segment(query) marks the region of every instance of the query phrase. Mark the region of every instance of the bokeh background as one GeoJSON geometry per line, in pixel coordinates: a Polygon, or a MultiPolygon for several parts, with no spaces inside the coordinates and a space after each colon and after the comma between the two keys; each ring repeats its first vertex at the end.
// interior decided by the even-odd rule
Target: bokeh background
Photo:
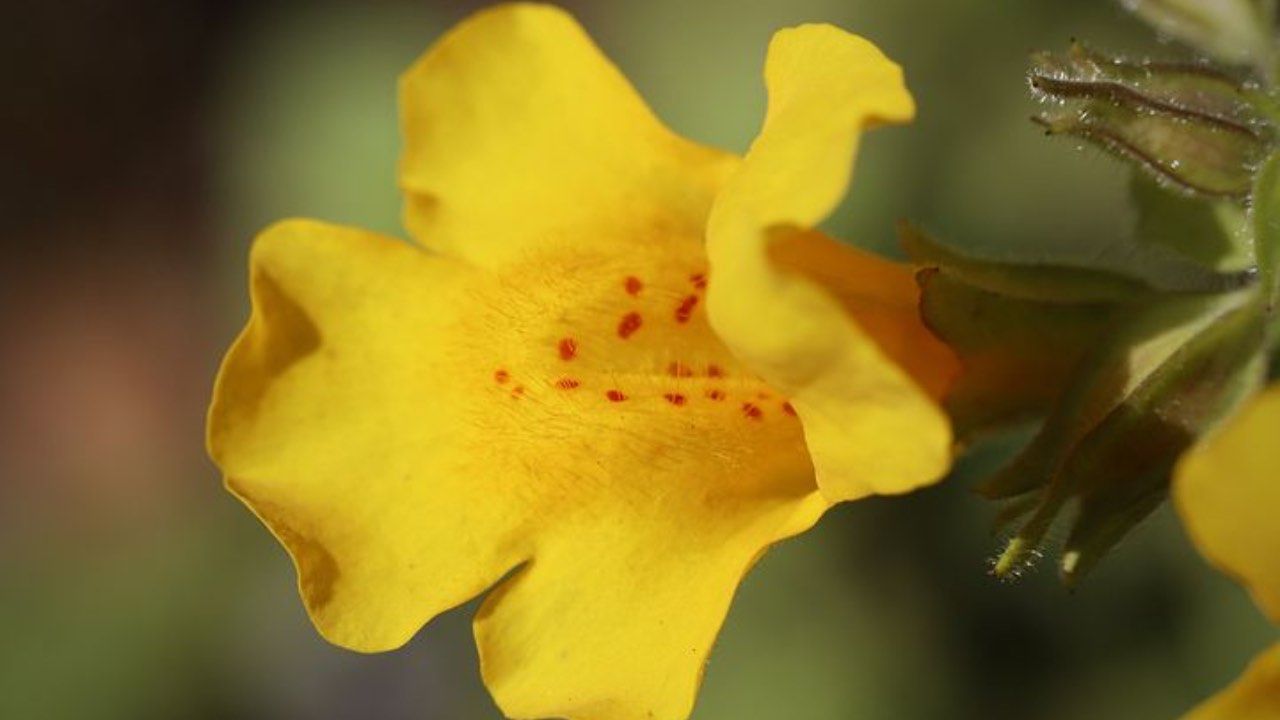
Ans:
{"type": "MultiPolygon", "coordinates": [[[[440,618],[401,651],[366,657],[329,646],[313,632],[297,599],[289,561],[267,532],[226,493],[202,448],[203,411],[218,358],[246,317],[245,264],[254,231],[286,216],[310,216],[400,234],[394,172],[398,143],[394,79],[434,38],[478,4],[427,0],[312,2],[209,0],[53,0],[7,4],[0,37],[0,440],[0,718],[366,718],[491,719],[499,717],[479,681],[469,628],[472,605],[440,618]]],[[[1061,589],[1050,566],[1010,586],[984,574],[997,542],[988,531],[994,510],[969,493],[976,476],[1004,456],[1016,437],[975,449],[945,484],[903,499],[871,500],[835,509],[815,531],[779,547],[746,579],[709,666],[696,720],[1137,719],[1171,717],[1228,682],[1275,635],[1238,588],[1203,565],[1167,508],[1142,527],[1074,594],[1061,589]]],[[[759,69],[770,32],[801,21],[829,21],[867,35],[904,65],[920,106],[919,122],[868,137],[851,197],[829,226],[852,241],[895,254],[891,225],[899,217],[915,218],[955,243],[1002,252],[1091,252],[1123,237],[1129,224],[1123,168],[1096,153],[1045,139],[1026,119],[1033,110],[1022,78],[1027,52],[1085,37],[1101,48],[1173,55],[1109,0],[835,0],[582,2],[567,3],[670,125],[697,140],[742,151],[758,126],[764,101],[759,69]]]]}

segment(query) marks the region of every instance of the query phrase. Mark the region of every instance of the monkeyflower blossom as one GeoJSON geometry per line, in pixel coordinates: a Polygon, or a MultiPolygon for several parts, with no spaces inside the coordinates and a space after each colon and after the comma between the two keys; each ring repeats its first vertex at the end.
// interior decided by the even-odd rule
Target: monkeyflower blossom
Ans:
{"type": "Polygon", "coordinates": [[[322,636],[341,646],[371,653],[401,646],[434,616],[486,593],[473,625],[485,683],[508,717],[606,720],[687,718],[710,650],[740,579],[770,544],[804,531],[836,502],[909,491],[940,479],[951,462],[951,430],[936,401],[955,370],[954,358],[920,325],[911,270],[850,248],[813,229],[844,196],[862,129],[911,119],[915,109],[899,68],[868,41],[823,24],[783,30],[770,43],[765,72],[770,102],[763,129],[744,158],[697,145],[667,130],[570,16],[552,7],[516,3],[481,12],[454,28],[405,73],[399,85],[404,149],[399,175],[411,243],[310,220],[285,220],[260,234],[251,252],[251,319],[224,359],[209,415],[208,446],[230,489],[268,526],[293,558],[305,607],[322,636]]]}

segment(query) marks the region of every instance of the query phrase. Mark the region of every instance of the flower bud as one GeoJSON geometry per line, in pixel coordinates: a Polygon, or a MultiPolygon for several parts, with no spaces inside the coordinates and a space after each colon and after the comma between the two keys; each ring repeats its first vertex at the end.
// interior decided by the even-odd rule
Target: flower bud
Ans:
{"type": "Polygon", "coordinates": [[[1251,87],[1203,67],[1147,63],[1129,63],[1094,53],[1077,44],[1063,55],[1041,54],[1034,56],[1028,80],[1047,108],[1034,119],[1050,133],[1080,137],[1138,166],[1159,181],[1187,194],[1218,198],[1245,198],[1252,186],[1255,169],[1268,152],[1274,131],[1261,108],[1266,99],[1251,87]]]}

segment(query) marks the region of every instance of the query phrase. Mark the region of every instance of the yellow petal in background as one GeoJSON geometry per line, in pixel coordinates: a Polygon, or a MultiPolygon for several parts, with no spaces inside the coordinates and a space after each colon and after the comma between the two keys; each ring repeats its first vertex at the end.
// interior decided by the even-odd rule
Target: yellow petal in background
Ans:
{"type": "Polygon", "coordinates": [[[545,5],[511,4],[478,13],[453,29],[402,76],[400,90],[404,151],[400,171],[407,227],[419,241],[439,251],[492,267],[521,258],[531,245],[544,249],[562,243],[570,253],[583,243],[622,247],[627,241],[662,242],[663,234],[699,235],[713,195],[737,158],[690,143],[664,128],[617,69],[606,59],[573,18],[560,9],[545,5]]]}
{"type": "Polygon", "coordinates": [[[1280,386],[1273,386],[1257,397],[1217,433],[1203,440],[1182,458],[1176,469],[1174,491],[1177,509],[1195,544],[1212,563],[1248,587],[1257,603],[1273,621],[1280,621],[1280,491],[1280,386]]]}
{"type": "Polygon", "coordinates": [[[1280,644],[1276,644],[1255,658],[1241,677],[1228,687],[1194,709],[1182,720],[1273,720],[1280,717],[1280,644]]]}
{"type": "MultiPolygon", "coordinates": [[[[920,382],[894,363],[889,353],[913,355],[881,346],[868,328],[901,327],[903,289],[877,279],[885,263],[849,253],[841,265],[848,274],[837,294],[822,281],[791,270],[771,256],[770,243],[788,243],[826,217],[846,192],[860,135],[865,127],[886,122],[905,122],[913,116],[915,104],[903,84],[901,70],[869,42],[830,26],[810,25],[778,32],[771,43],[765,73],[770,102],[762,131],[714,204],[708,228],[708,248],[714,280],[708,293],[711,324],[737,356],[772,385],[789,395],[804,424],[806,439],[823,493],[834,502],[873,494],[905,492],[940,479],[949,466],[951,437],[947,420],[930,396],[953,370],[955,361],[921,330],[910,334],[924,345],[916,358],[930,358],[917,368],[920,382]]],[[[810,246],[829,241],[808,238],[810,246]]]]}

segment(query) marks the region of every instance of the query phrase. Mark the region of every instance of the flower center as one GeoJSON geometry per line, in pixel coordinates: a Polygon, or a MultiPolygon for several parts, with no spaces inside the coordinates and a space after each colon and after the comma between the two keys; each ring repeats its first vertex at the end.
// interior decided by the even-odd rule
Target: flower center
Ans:
{"type": "Polygon", "coordinates": [[[516,402],[567,402],[576,406],[596,405],[617,411],[646,412],[661,408],[673,412],[707,411],[732,415],[747,423],[795,417],[793,406],[735,360],[711,330],[705,318],[705,295],[709,278],[705,269],[695,268],[683,273],[670,272],[664,277],[645,277],[638,273],[616,275],[602,287],[598,284],[577,294],[589,299],[583,308],[564,308],[554,333],[539,340],[520,363],[506,363],[490,368],[493,384],[516,402]]]}

